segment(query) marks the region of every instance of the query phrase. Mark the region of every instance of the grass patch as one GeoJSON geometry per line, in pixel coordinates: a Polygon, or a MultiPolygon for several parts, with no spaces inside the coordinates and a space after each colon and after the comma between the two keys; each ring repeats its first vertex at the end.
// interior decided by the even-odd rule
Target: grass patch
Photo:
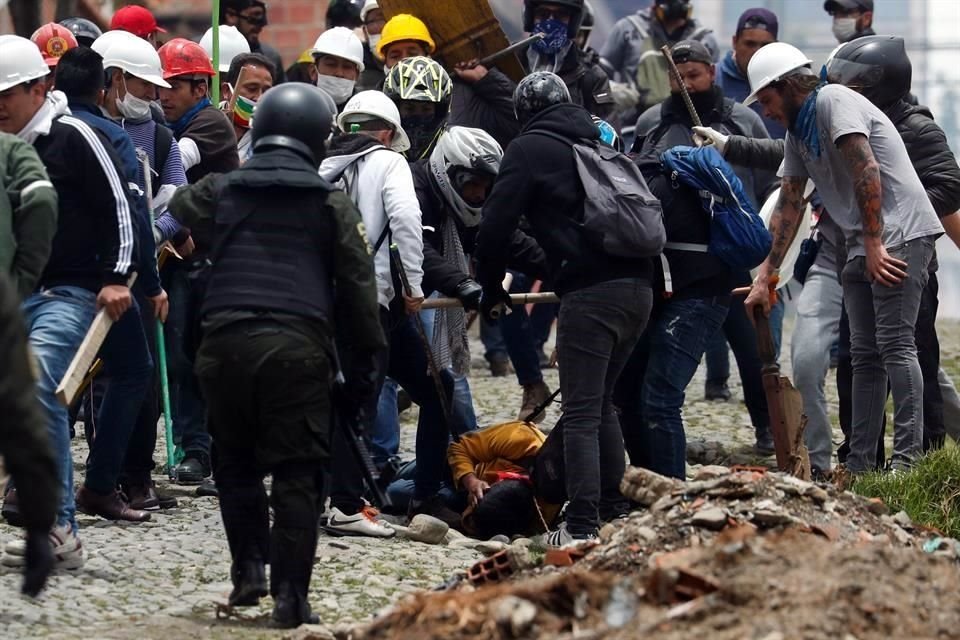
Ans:
{"type": "Polygon", "coordinates": [[[960,538],[960,446],[949,446],[922,457],[909,472],[896,474],[884,473],[872,473],[859,478],[853,485],[853,491],[864,496],[881,498],[893,512],[905,511],[915,523],[934,527],[951,537],[960,538]]]}

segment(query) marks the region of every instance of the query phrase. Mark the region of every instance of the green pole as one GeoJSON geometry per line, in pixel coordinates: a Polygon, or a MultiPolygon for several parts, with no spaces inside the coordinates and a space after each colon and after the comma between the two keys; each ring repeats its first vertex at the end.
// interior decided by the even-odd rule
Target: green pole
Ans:
{"type": "Polygon", "coordinates": [[[213,85],[211,93],[214,106],[219,108],[220,98],[220,83],[219,70],[220,48],[219,20],[220,6],[220,0],[213,0],[212,5],[212,41],[213,53],[212,62],[215,73],[213,77],[213,85]]]}

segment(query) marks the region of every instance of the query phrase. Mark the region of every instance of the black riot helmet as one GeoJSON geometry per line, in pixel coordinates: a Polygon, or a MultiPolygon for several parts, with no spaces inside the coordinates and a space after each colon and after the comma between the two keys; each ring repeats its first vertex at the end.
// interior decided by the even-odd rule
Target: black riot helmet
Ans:
{"type": "Polygon", "coordinates": [[[297,152],[318,168],[325,154],[325,143],[330,134],[337,111],[334,101],[327,93],[317,87],[303,83],[285,83],[266,92],[256,106],[252,124],[252,143],[255,154],[271,148],[284,148],[297,152]]]}
{"type": "Polygon", "coordinates": [[[352,29],[357,28],[363,25],[361,17],[361,13],[365,0],[331,0],[326,13],[326,28],[329,29],[340,26],[346,27],[352,29]]]}
{"type": "Polygon", "coordinates": [[[90,47],[94,41],[102,35],[101,29],[94,23],[88,19],[77,17],[69,17],[58,23],[70,30],[81,46],[90,47]]]}
{"type": "Polygon", "coordinates": [[[827,64],[827,77],[830,82],[845,85],[861,93],[883,111],[895,102],[909,93],[912,80],[912,66],[906,52],[904,39],[897,36],[886,36],[875,35],[861,37],[842,45],[833,55],[827,64]]]}
{"type": "Polygon", "coordinates": [[[528,75],[521,80],[514,93],[514,110],[517,118],[521,125],[525,126],[529,120],[542,111],[554,105],[572,102],[569,90],[563,80],[553,72],[539,71],[528,75]]]}
{"type": "Polygon", "coordinates": [[[538,5],[548,4],[560,6],[569,10],[571,14],[571,18],[568,24],[567,36],[571,41],[575,38],[579,31],[584,17],[584,0],[524,0],[523,15],[523,27],[526,32],[533,32],[534,26],[534,14],[538,5]]]}

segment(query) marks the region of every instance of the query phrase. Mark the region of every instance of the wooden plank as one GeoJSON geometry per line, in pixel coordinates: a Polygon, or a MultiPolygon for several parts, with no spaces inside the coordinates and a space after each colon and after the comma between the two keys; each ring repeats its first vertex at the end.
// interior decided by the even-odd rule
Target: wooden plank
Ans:
{"type": "MultiPolygon", "coordinates": [[[[96,315],[61,381],[56,390],[56,397],[65,406],[71,406],[77,394],[82,387],[87,374],[93,363],[101,346],[113,324],[105,309],[101,309],[96,315]]],[[[128,280],[127,286],[132,287],[138,274],[134,273],[128,280]]]]}
{"type": "MultiPolygon", "coordinates": [[[[379,5],[388,19],[396,15],[404,13],[416,16],[426,24],[437,46],[432,56],[450,70],[458,63],[486,57],[503,50],[511,44],[489,4],[488,0],[380,0],[379,5]]],[[[517,54],[510,54],[496,60],[495,66],[517,83],[525,74],[517,54]]]]}

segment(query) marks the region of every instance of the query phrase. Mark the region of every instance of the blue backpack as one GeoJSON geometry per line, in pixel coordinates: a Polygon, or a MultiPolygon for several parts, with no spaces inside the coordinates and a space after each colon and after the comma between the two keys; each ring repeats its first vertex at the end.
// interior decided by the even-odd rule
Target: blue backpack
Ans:
{"type": "Polygon", "coordinates": [[[698,190],[705,210],[711,217],[709,245],[689,243],[667,243],[665,248],[709,253],[716,256],[735,271],[746,271],[759,265],[767,257],[772,245],[772,237],[744,191],[741,181],[716,149],[712,146],[702,147],[676,146],[665,152],[661,158],[663,164],[671,173],[672,180],[678,180],[698,190]]]}

